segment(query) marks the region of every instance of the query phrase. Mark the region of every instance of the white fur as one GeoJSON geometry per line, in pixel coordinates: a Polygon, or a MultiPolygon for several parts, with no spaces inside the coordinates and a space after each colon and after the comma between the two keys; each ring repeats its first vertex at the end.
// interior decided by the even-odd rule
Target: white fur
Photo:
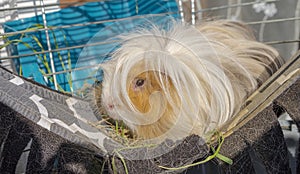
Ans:
{"type": "Polygon", "coordinates": [[[266,45],[256,42],[251,32],[241,23],[226,21],[216,21],[202,24],[195,27],[175,22],[170,30],[164,30],[154,25],[148,29],[142,29],[119,38],[122,40],[121,47],[112,54],[112,60],[102,65],[104,72],[102,99],[102,104],[112,118],[122,120],[139,135],[137,126],[152,124],[159,120],[166,108],[166,103],[170,103],[175,114],[171,118],[176,120],[172,123],[170,130],[159,137],[178,139],[193,133],[203,136],[207,133],[216,129],[235,115],[241,108],[245,99],[258,87],[258,83],[266,80],[282,63],[276,50],[266,45]],[[157,78],[162,84],[162,92],[155,91],[150,98],[151,110],[147,113],[142,113],[138,111],[129,98],[127,88],[129,83],[139,74],[149,70],[153,70],[161,73],[157,78]],[[171,95],[165,77],[169,77],[177,92],[180,101],[175,100],[171,95]],[[108,108],[111,104],[114,108],[108,108]]]}

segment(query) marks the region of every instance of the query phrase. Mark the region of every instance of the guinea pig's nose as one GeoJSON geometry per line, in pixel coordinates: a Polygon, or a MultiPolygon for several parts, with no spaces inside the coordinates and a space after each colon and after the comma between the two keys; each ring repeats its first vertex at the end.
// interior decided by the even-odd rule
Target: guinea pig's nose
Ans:
{"type": "Polygon", "coordinates": [[[114,107],[114,105],[113,104],[109,104],[107,105],[108,109],[112,110],[114,107]]]}

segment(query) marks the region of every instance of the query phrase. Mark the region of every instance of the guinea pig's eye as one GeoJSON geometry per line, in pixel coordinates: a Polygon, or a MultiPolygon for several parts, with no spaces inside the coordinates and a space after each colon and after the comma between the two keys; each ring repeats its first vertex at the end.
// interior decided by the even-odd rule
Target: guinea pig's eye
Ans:
{"type": "Polygon", "coordinates": [[[138,87],[140,87],[144,85],[145,80],[143,79],[138,79],[136,82],[135,86],[138,87]]]}

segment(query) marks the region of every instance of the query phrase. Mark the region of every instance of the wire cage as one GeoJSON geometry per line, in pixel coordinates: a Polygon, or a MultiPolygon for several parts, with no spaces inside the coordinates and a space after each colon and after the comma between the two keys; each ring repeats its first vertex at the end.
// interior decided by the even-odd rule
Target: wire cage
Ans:
{"type": "MultiPolygon", "coordinates": [[[[103,172],[134,173],[178,173],[182,172],[191,173],[196,172],[231,173],[296,173],[300,171],[300,166],[297,151],[299,138],[298,134],[299,122],[299,89],[299,59],[300,33],[300,0],[221,0],[217,1],[201,0],[103,0],[99,1],[93,0],[36,0],[32,1],[22,0],[2,0],[0,11],[0,34],[1,40],[0,65],[5,68],[0,70],[1,128],[0,169],[8,173],[14,170],[15,173],[56,172],[76,171],[80,173],[99,173],[103,172]],[[88,134],[93,130],[84,124],[84,119],[79,119],[77,115],[90,113],[86,103],[68,94],[83,95],[76,90],[84,86],[87,76],[81,76],[86,70],[93,68],[90,63],[79,62],[85,49],[100,44],[97,54],[106,54],[109,43],[101,41],[102,37],[110,37],[111,33],[106,28],[113,28],[118,34],[157,17],[156,23],[165,23],[171,17],[193,25],[206,21],[224,19],[243,21],[252,28],[258,40],[274,47],[288,63],[280,71],[261,87],[253,105],[249,105],[246,109],[255,111],[246,126],[242,126],[228,137],[224,146],[229,149],[221,149],[222,153],[239,161],[232,166],[215,161],[189,168],[183,168],[179,170],[164,170],[157,167],[156,163],[169,164],[167,159],[174,159],[173,165],[178,167],[197,162],[206,157],[209,150],[199,142],[199,137],[190,136],[174,150],[157,158],[137,161],[126,160],[113,151],[120,145],[106,138],[103,134],[88,134]],[[26,137],[15,142],[23,144],[17,147],[22,151],[17,154],[10,153],[17,144],[6,142],[10,138],[11,129],[6,125],[10,125],[19,137],[25,133],[36,136],[40,144],[39,152],[46,156],[35,159],[29,154],[25,155],[33,141],[26,137]],[[277,115],[273,113],[274,108],[287,111],[280,115],[277,125],[277,115]],[[280,147],[274,149],[261,147],[273,142],[280,147]],[[290,78],[282,82],[279,87],[277,83],[283,76],[290,78]],[[94,37],[100,30],[102,33],[95,43],[94,37]],[[105,148],[94,147],[99,141],[105,148]],[[270,98],[274,100],[274,106],[267,103],[270,98]],[[268,124],[260,126],[262,120],[262,116],[268,124]],[[27,159],[34,159],[32,164],[26,164],[27,159]],[[104,152],[111,151],[115,153],[113,157],[104,152]],[[18,130],[19,125],[25,126],[25,130],[18,130]],[[43,86],[65,93],[57,93],[43,86]],[[67,158],[65,164],[61,163],[63,157],[67,158]],[[43,115],[47,109],[45,119],[38,115],[43,115]],[[11,121],[6,115],[14,115],[11,121]],[[282,130],[286,141],[281,138],[282,130]],[[93,139],[92,136],[99,136],[99,139],[93,139]],[[70,121],[71,116],[78,118],[70,121]],[[54,143],[47,144],[52,138],[54,143]],[[248,143],[243,141],[249,137],[248,143]],[[53,135],[44,130],[50,130],[53,135]],[[248,148],[250,142],[255,142],[248,148]],[[30,126],[30,133],[26,132],[30,126]],[[236,140],[243,136],[243,140],[236,140]],[[77,147],[78,151],[71,151],[77,147]],[[123,25],[114,25],[119,22],[123,25]],[[252,129],[257,129],[253,134],[252,129]],[[15,161],[10,159],[16,157],[15,161]],[[266,149],[270,150],[264,153],[266,149]]],[[[143,149],[137,152],[127,151],[121,155],[142,154],[149,149],[143,149]]],[[[93,58],[83,60],[93,62],[93,58]]],[[[171,145],[167,143],[160,148],[171,145]]],[[[92,79],[92,86],[96,79],[92,79]]],[[[97,78],[101,79],[101,73],[97,78]]]]}
{"type": "Polygon", "coordinates": [[[2,64],[27,78],[31,78],[40,83],[56,89],[61,88],[59,89],[71,92],[70,81],[70,72],[74,71],[76,61],[81,51],[96,32],[103,29],[109,22],[124,20],[139,16],[140,18],[155,14],[160,16],[175,15],[183,21],[194,24],[202,20],[217,19],[227,19],[244,21],[254,29],[259,41],[264,42],[273,46],[278,50],[285,59],[291,57],[299,48],[299,6],[296,1],[292,1],[287,4],[281,1],[220,1],[216,2],[206,1],[161,1],[156,2],[132,1],[102,1],[104,2],[90,1],[84,3],[81,1],[64,2],[48,1],[20,1],[3,1],[2,16],[2,34],[3,41],[10,40],[19,39],[30,45],[25,45],[20,42],[9,45],[1,49],[1,60],[2,64]],[[43,57],[44,52],[47,60],[42,61],[43,57]]]}

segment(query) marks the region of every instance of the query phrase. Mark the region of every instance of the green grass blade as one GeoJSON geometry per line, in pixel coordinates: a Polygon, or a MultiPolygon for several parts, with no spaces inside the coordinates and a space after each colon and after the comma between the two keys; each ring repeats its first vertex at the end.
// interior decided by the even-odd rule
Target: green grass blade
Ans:
{"type": "Polygon", "coordinates": [[[195,163],[179,167],[169,167],[161,166],[159,165],[158,167],[168,170],[176,170],[185,169],[191,167],[196,166],[200,164],[203,164],[215,158],[218,158],[223,161],[229,164],[233,164],[233,161],[231,159],[220,154],[219,153],[222,145],[224,141],[224,139],[220,134],[219,132],[218,143],[218,145],[216,151],[212,146],[211,148],[213,152],[213,154],[209,156],[205,159],[202,161],[195,163]]]}
{"type": "MultiPolygon", "coordinates": [[[[45,50],[42,43],[41,42],[35,35],[27,33],[29,31],[36,31],[34,30],[45,28],[44,25],[40,24],[34,24],[29,27],[25,29],[26,33],[25,33],[22,33],[18,39],[9,40],[9,37],[16,36],[17,34],[2,36],[2,39],[6,42],[2,45],[0,45],[0,49],[4,48],[12,44],[22,44],[27,48],[31,50],[35,53],[39,52],[38,51],[28,43],[27,43],[22,40],[25,36],[32,39],[37,45],[40,48],[41,52],[45,52],[45,50]]],[[[45,68],[48,74],[52,73],[52,69],[50,67],[49,62],[48,62],[46,53],[42,54],[36,54],[35,56],[41,61],[45,68]]],[[[55,48],[58,49],[58,45],[57,38],[52,28],[53,27],[47,27],[51,30],[50,31],[52,34],[55,45],[55,48]]],[[[72,87],[72,83],[71,72],[66,75],[71,92],[73,91],[72,87]]],[[[61,63],[63,70],[67,70],[64,62],[63,61],[62,56],[60,52],[58,52],[58,57],[61,63]]],[[[71,68],[71,55],[69,49],[68,51],[68,66],[70,70],[71,68]]],[[[54,82],[52,76],[47,76],[48,80],[52,83],[54,82]]],[[[45,78],[46,72],[40,68],[39,69],[39,70],[45,78]]],[[[65,45],[68,45],[66,36],[63,33],[65,45]]],[[[58,87],[60,91],[65,92],[65,91],[58,83],[58,87]]],[[[20,67],[20,71],[19,74],[21,75],[22,71],[22,67],[20,67]]]]}
{"type": "Polygon", "coordinates": [[[117,174],[117,169],[115,163],[115,157],[113,155],[112,160],[112,165],[113,173],[116,174],[117,174]]]}
{"type": "Polygon", "coordinates": [[[116,152],[116,153],[120,159],[122,163],[125,170],[125,173],[128,174],[128,169],[126,163],[124,159],[119,152],[116,152]]]}
{"type": "Polygon", "coordinates": [[[230,165],[234,164],[233,163],[233,160],[221,154],[217,154],[216,157],[221,160],[230,165]]]}

